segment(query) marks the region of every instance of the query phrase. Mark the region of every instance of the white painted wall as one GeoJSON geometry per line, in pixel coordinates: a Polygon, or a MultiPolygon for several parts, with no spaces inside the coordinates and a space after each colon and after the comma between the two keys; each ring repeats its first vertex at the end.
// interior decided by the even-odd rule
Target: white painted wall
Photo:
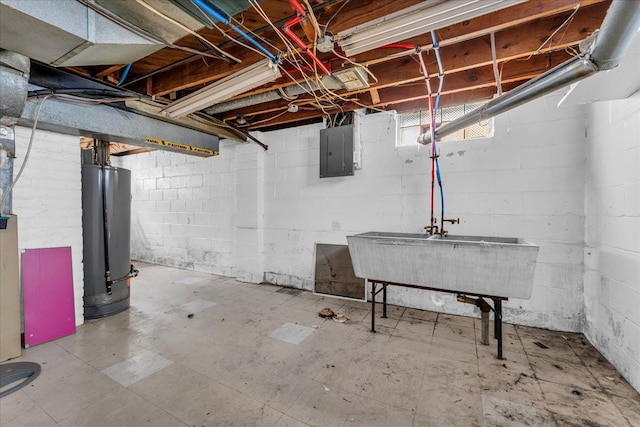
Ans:
{"type": "Polygon", "coordinates": [[[217,158],[202,158],[160,151],[119,158],[112,158],[112,164],[132,170],[132,258],[189,269],[230,276],[234,275],[235,262],[232,257],[235,233],[233,212],[236,196],[235,180],[236,146],[232,143],[221,143],[221,155],[217,158]]]}
{"type": "MultiPolygon", "coordinates": [[[[346,235],[368,231],[420,232],[428,222],[429,160],[425,146],[395,148],[396,121],[393,112],[364,116],[360,125],[363,146],[362,167],[353,177],[319,179],[319,132],[323,125],[312,125],[261,134],[260,138],[270,146],[266,152],[254,144],[223,143],[219,158],[201,159],[182,155],[156,152],[123,158],[120,164],[134,171],[133,234],[133,258],[227,275],[254,282],[265,281],[312,290],[315,242],[346,244],[346,235]]],[[[556,109],[559,96],[549,96],[497,118],[495,136],[487,140],[450,142],[441,145],[441,162],[449,218],[460,218],[462,224],[450,227],[453,233],[522,237],[541,245],[532,300],[508,302],[505,307],[505,319],[518,323],[579,332],[583,324],[582,269],[585,141],[583,106],[556,109]]],[[[428,293],[394,288],[389,299],[402,305],[472,315],[476,309],[449,299],[442,309],[434,306],[428,293]]]]}
{"type": "MultiPolygon", "coordinates": [[[[440,145],[442,175],[448,218],[460,218],[462,224],[448,227],[452,233],[478,235],[520,237],[540,245],[533,296],[529,301],[511,300],[505,304],[505,319],[517,323],[570,331],[580,331],[583,323],[582,270],[585,139],[584,128],[585,111],[583,106],[556,109],[559,96],[550,96],[514,110],[496,119],[495,137],[483,140],[445,143],[440,145]]],[[[314,263],[313,254],[315,242],[346,244],[346,235],[369,231],[421,232],[428,223],[428,194],[430,190],[430,164],[428,148],[420,146],[396,148],[394,142],[396,126],[393,114],[381,113],[363,117],[360,129],[363,144],[362,169],[353,177],[318,179],[319,157],[319,125],[267,133],[265,142],[270,145],[265,160],[265,277],[269,282],[312,289],[314,263]]],[[[402,305],[471,315],[476,308],[455,302],[449,295],[443,308],[436,307],[425,292],[393,288],[389,299],[402,305]]]]}
{"type": "MultiPolygon", "coordinates": [[[[81,196],[81,163],[79,138],[72,136],[37,130],[29,160],[21,177],[13,191],[13,212],[19,217],[18,234],[19,249],[29,249],[71,246],[72,255],[75,320],[77,325],[84,323],[83,310],[84,283],[83,278],[82,201],[81,196]]],[[[31,133],[30,129],[16,126],[16,158],[14,164],[14,176],[18,172],[24,159],[31,133]]]]}
{"type": "Polygon", "coordinates": [[[627,100],[594,103],[588,107],[586,187],[586,218],[584,262],[585,266],[584,291],[586,317],[585,334],[598,350],[622,373],[636,389],[640,390],[640,91],[627,100]]]}

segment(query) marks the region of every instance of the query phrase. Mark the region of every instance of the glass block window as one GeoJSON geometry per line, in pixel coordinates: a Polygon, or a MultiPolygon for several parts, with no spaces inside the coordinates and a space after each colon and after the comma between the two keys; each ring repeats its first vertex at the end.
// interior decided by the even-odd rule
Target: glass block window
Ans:
{"type": "MultiPolygon", "coordinates": [[[[424,110],[414,111],[398,114],[398,125],[399,129],[398,134],[397,146],[407,146],[416,145],[418,136],[422,133],[428,131],[431,120],[429,110],[424,110]]],[[[437,140],[440,141],[446,141],[463,140],[489,137],[492,133],[493,123],[493,119],[478,123],[437,140]]],[[[482,103],[476,103],[440,108],[436,112],[436,127],[456,119],[469,112],[483,105],[482,103]]]]}

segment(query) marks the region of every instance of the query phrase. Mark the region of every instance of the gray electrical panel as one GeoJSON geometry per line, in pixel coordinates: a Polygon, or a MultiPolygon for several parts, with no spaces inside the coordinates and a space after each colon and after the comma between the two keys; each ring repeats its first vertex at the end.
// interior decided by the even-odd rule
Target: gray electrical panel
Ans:
{"type": "Polygon", "coordinates": [[[320,178],[347,176],[354,175],[353,153],[354,151],[354,125],[343,126],[324,129],[320,130],[320,178]]]}

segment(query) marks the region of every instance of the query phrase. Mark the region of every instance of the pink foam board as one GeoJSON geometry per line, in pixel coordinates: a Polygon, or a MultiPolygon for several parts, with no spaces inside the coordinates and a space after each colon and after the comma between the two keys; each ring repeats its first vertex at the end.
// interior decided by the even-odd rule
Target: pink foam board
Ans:
{"type": "Polygon", "coordinates": [[[22,251],[22,280],[24,296],[24,326],[23,343],[25,348],[76,333],[73,291],[71,247],[60,247],[58,248],[28,249],[22,251]]]}

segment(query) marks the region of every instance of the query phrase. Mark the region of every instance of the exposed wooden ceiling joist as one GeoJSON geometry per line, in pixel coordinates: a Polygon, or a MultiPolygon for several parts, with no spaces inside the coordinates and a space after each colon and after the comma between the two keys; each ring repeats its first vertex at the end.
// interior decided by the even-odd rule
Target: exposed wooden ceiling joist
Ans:
{"type": "MultiPolygon", "coordinates": [[[[501,74],[503,90],[508,90],[533,78],[568,59],[576,52],[577,44],[598,29],[612,0],[531,0],[511,7],[437,30],[445,76],[441,106],[462,100],[468,102],[488,98],[496,92],[496,82],[492,67],[491,33],[495,35],[497,64],[501,74]]],[[[340,90],[323,94],[322,101],[334,107],[323,112],[317,105],[317,99],[307,94],[292,98],[251,105],[218,114],[217,119],[231,121],[240,116],[249,117],[248,129],[263,129],[288,124],[304,123],[340,109],[347,111],[363,107],[404,110],[423,107],[428,97],[415,51],[411,49],[375,49],[349,59],[367,66],[377,79],[369,78],[370,87],[350,92],[340,90]],[[300,108],[297,113],[285,112],[292,101],[300,108]]],[[[226,26],[219,24],[226,36],[216,29],[203,28],[197,33],[243,61],[238,64],[192,55],[178,49],[165,48],[134,63],[129,74],[127,88],[159,98],[176,99],[259,61],[262,56],[230,40],[237,35],[226,26]]],[[[306,9],[311,9],[321,28],[330,19],[329,36],[419,3],[424,0],[397,0],[391,1],[369,0],[300,0],[306,9]]],[[[257,11],[251,8],[233,17],[248,30],[258,32],[262,42],[274,53],[286,49],[282,39],[257,11]]],[[[276,0],[262,0],[260,4],[271,20],[279,28],[295,14],[288,1],[276,0]]],[[[237,99],[298,84],[302,81],[300,72],[285,60],[283,65],[298,81],[287,76],[232,98],[237,99]]],[[[430,34],[403,40],[404,44],[419,46],[423,53],[428,73],[435,77],[438,71],[430,34]]],[[[123,63],[78,70],[94,77],[118,81],[123,63]]],[[[295,33],[313,49],[316,34],[309,16],[301,25],[294,26],[295,33]]],[[[319,58],[328,63],[336,70],[352,67],[351,63],[328,53],[317,53],[319,58]]],[[[203,44],[190,34],[176,43],[181,46],[203,51],[203,44]]]]}

